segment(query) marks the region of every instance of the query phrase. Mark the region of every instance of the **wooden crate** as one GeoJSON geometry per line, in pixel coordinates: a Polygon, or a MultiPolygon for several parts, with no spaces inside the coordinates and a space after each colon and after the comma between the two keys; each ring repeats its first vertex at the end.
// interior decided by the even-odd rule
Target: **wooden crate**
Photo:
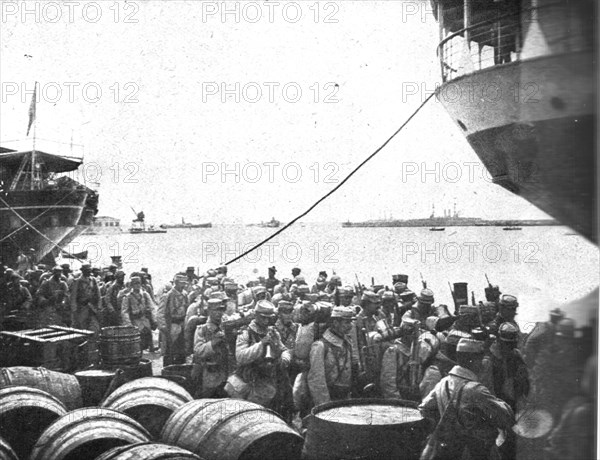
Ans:
{"type": "Polygon", "coordinates": [[[0,365],[4,367],[15,366],[42,366],[51,370],[70,372],[81,369],[98,362],[98,355],[97,346],[93,331],[84,330],[52,325],[44,328],[19,331],[6,331],[0,332],[0,365]]]}

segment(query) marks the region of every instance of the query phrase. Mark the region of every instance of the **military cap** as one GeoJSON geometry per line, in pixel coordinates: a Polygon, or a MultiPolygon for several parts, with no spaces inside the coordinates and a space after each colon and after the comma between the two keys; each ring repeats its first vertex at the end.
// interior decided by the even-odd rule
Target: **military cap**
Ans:
{"type": "Polygon", "coordinates": [[[335,284],[339,286],[343,285],[342,284],[341,277],[337,275],[334,275],[330,278],[329,283],[331,284],[335,284]]]}
{"type": "Polygon", "coordinates": [[[209,310],[220,309],[225,309],[226,305],[222,302],[222,300],[214,298],[212,298],[207,301],[207,307],[209,310]]]}
{"type": "Polygon", "coordinates": [[[383,301],[395,301],[396,299],[394,293],[391,291],[383,291],[381,295],[382,302],[383,301]]]}
{"type": "Polygon", "coordinates": [[[484,342],[476,340],[465,338],[461,338],[457,345],[457,353],[473,353],[484,354],[484,342]]]}
{"type": "Polygon", "coordinates": [[[138,276],[132,276],[130,279],[130,283],[141,283],[141,278],[138,276]]]}
{"type": "Polygon", "coordinates": [[[81,265],[80,269],[83,271],[84,270],[91,271],[92,269],[92,268],[91,264],[86,263],[86,264],[81,265]]]}
{"type": "Polygon", "coordinates": [[[409,283],[408,282],[408,276],[403,274],[394,274],[396,275],[392,275],[392,279],[393,283],[396,283],[401,282],[405,284],[409,283]]]}
{"type": "Polygon", "coordinates": [[[174,281],[176,282],[180,282],[187,283],[188,279],[186,275],[184,275],[178,274],[177,276],[176,274],[174,281]]]}
{"type": "Polygon", "coordinates": [[[252,292],[256,295],[260,294],[265,293],[267,292],[265,287],[261,285],[259,285],[252,288],[252,292]]]}
{"type": "Polygon", "coordinates": [[[416,298],[416,294],[412,291],[410,290],[406,290],[399,294],[400,301],[405,302],[413,300],[416,298]]]}
{"type": "Polygon", "coordinates": [[[310,292],[310,288],[307,286],[309,285],[301,284],[303,285],[299,285],[297,289],[298,293],[303,294],[309,294],[310,292]]]}
{"type": "Polygon", "coordinates": [[[186,270],[186,272],[193,272],[195,271],[195,267],[191,266],[188,266],[186,270]]]}
{"type": "Polygon", "coordinates": [[[381,301],[380,297],[375,293],[371,291],[368,290],[363,292],[362,299],[360,299],[364,302],[368,302],[376,304],[379,304],[381,301]]]}
{"type": "Polygon", "coordinates": [[[66,269],[70,270],[71,269],[70,264],[66,263],[65,263],[61,265],[61,268],[66,270],[66,269]]]}
{"type": "Polygon", "coordinates": [[[419,327],[420,323],[419,321],[411,318],[407,318],[402,320],[401,326],[401,330],[411,332],[409,331],[414,331],[419,327]]]}
{"type": "Polygon", "coordinates": [[[394,284],[394,288],[397,293],[401,293],[405,291],[407,288],[407,284],[399,281],[394,284]]]}
{"type": "Polygon", "coordinates": [[[504,294],[500,297],[500,302],[498,303],[502,306],[507,307],[516,308],[519,306],[517,298],[512,295],[504,294]]]}
{"type": "Polygon", "coordinates": [[[421,291],[419,297],[418,295],[418,300],[422,303],[434,304],[434,294],[432,290],[426,288],[421,291]]]}
{"type": "Polygon", "coordinates": [[[209,269],[207,272],[207,277],[215,277],[217,275],[217,271],[213,269],[209,269]]]}
{"type": "Polygon", "coordinates": [[[294,281],[295,284],[300,285],[305,284],[306,282],[304,276],[297,275],[299,276],[295,276],[294,281]]]}
{"type": "Polygon", "coordinates": [[[58,265],[53,267],[52,272],[62,272],[62,268],[58,265]]]}
{"type": "MultiPolygon", "coordinates": [[[[118,268],[115,264],[110,264],[108,267],[109,270],[114,270],[118,268]]],[[[143,269],[142,270],[143,272],[143,269]]]]}
{"type": "Polygon", "coordinates": [[[148,269],[147,267],[143,267],[139,270],[141,270],[141,272],[148,274],[148,269]]]}
{"type": "Polygon", "coordinates": [[[219,273],[226,273],[228,269],[227,265],[222,265],[218,267],[217,267],[216,271],[219,273]]]}
{"type": "Polygon", "coordinates": [[[224,284],[224,288],[226,291],[229,290],[237,290],[238,287],[236,283],[232,282],[225,282],[224,284]]]}
{"type": "Polygon", "coordinates": [[[355,319],[355,312],[352,308],[348,307],[341,306],[337,306],[332,309],[331,316],[331,318],[339,318],[348,320],[352,320],[355,319]]]}
{"type": "Polygon", "coordinates": [[[556,308],[550,311],[550,316],[556,318],[564,318],[565,314],[560,308],[556,308]]]}
{"type": "Polygon", "coordinates": [[[217,299],[222,301],[228,299],[227,295],[222,291],[216,291],[209,294],[209,299],[217,299]]]}
{"type": "Polygon", "coordinates": [[[500,324],[498,331],[498,337],[501,341],[508,342],[517,342],[519,339],[519,330],[514,324],[507,322],[500,324]]]}
{"type": "Polygon", "coordinates": [[[116,277],[120,277],[120,276],[124,277],[125,276],[125,272],[122,270],[118,270],[115,274],[116,277]]]}
{"type": "Polygon", "coordinates": [[[274,306],[270,301],[264,300],[260,300],[257,304],[254,311],[258,315],[259,315],[267,317],[271,317],[275,316],[275,311],[276,311],[274,306]]]}
{"type": "Polygon", "coordinates": [[[277,270],[275,266],[271,266],[273,267],[269,267],[268,270],[268,271],[273,273],[277,272],[277,270]]]}
{"type": "Polygon", "coordinates": [[[287,313],[291,313],[293,310],[293,303],[285,300],[282,300],[278,302],[277,307],[278,311],[280,312],[287,313]]]}

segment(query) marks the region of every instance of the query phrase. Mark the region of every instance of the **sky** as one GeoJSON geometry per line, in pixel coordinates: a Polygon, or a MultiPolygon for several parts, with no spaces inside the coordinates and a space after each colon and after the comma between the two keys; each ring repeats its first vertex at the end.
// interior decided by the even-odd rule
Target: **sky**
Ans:
{"type": "MultiPolygon", "coordinates": [[[[442,80],[436,53],[440,33],[427,1],[363,1],[326,2],[222,2],[178,1],[41,3],[3,2],[0,28],[2,99],[0,110],[0,138],[4,147],[30,149],[34,136],[25,137],[34,81],[39,81],[36,111],[36,148],[54,153],[84,155],[84,166],[78,177],[100,191],[100,214],[125,219],[133,217],[132,209],[145,212],[148,223],[180,222],[247,223],[277,219],[288,222],[337,185],[352,169],[390,137],[442,80]]],[[[437,100],[433,98],[393,141],[304,220],[309,222],[427,217],[434,203],[437,216],[455,203],[461,215],[488,218],[543,218],[547,216],[522,199],[494,185],[470,146],[437,100]]]]}

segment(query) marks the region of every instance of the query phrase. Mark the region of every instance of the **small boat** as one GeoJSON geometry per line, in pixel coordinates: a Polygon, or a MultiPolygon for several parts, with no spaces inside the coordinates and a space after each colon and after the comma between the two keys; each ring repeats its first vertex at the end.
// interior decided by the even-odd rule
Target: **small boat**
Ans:
{"type": "Polygon", "coordinates": [[[428,230],[431,231],[445,231],[445,227],[432,227],[428,230]]]}
{"type": "Polygon", "coordinates": [[[512,226],[508,226],[510,227],[503,227],[503,230],[506,231],[511,231],[522,230],[522,227],[512,226]]]}

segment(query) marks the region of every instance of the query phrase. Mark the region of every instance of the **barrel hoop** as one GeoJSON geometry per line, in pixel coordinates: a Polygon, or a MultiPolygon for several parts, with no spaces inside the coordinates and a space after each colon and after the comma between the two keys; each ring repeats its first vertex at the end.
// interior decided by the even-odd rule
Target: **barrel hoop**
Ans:
{"type": "Polygon", "coordinates": [[[279,418],[279,416],[274,412],[272,410],[261,407],[257,408],[245,408],[238,412],[235,412],[229,415],[222,419],[219,419],[218,423],[214,423],[204,434],[200,439],[194,450],[196,452],[208,436],[210,435],[218,428],[219,428],[228,421],[235,417],[239,416],[239,415],[254,411],[263,413],[267,412],[272,414],[279,418]]]}

